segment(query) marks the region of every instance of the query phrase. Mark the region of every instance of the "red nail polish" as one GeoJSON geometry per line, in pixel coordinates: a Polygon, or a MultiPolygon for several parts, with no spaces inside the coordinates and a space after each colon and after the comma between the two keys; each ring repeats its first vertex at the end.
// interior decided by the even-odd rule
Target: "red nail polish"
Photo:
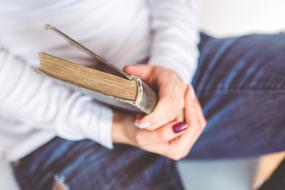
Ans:
{"type": "Polygon", "coordinates": [[[188,125],[184,122],[179,122],[175,124],[172,126],[173,133],[174,132],[175,133],[179,133],[187,129],[188,127],[188,125]]]}

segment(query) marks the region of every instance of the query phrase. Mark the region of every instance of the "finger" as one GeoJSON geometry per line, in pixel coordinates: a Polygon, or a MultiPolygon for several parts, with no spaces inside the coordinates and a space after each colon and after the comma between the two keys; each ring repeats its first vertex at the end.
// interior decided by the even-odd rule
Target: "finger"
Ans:
{"type": "Polygon", "coordinates": [[[167,142],[173,140],[179,136],[186,132],[189,126],[185,122],[181,121],[174,121],[176,122],[171,122],[153,131],[151,131],[157,138],[155,139],[157,139],[156,143],[163,142],[167,142]]]}
{"type": "Polygon", "coordinates": [[[137,64],[135,65],[130,65],[125,67],[124,70],[127,73],[131,75],[133,75],[137,76],[143,80],[148,83],[148,82],[152,81],[150,80],[151,78],[152,73],[153,69],[153,66],[148,65],[144,64],[137,64]]]}
{"type": "Polygon", "coordinates": [[[131,65],[133,66],[128,66],[124,69],[127,73],[136,75],[144,80],[149,81],[149,84],[157,85],[158,89],[158,102],[153,112],[141,118],[136,118],[135,125],[140,128],[148,128],[148,130],[153,130],[168,123],[172,121],[180,116],[184,106],[184,92],[187,86],[182,82],[181,82],[175,73],[166,71],[161,73],[159,69],[154,69],[154,66],[144,65],[131,65]]]}
{"type": "Polygon", "coordinates": [[[193,96],[193,89],[190,88],[192,87],[188,87],[186,92],[185,99],[185,118],[187,122],[187,123],[190,127],[187,131],[177,138],[170,142],[170,145],[168,157],[171,157],[176,160],[184,157],[188,155],[190,150],[201,134],[204,128],[201,123],[199,117],[199,112],[198,108],[195,104],[196,99],[195,97],[197,96],[193,96]]]}
{"type": "Polygon", "coordinates": [[[163,155],[175,160],[178,160],[187,156],[189,153],[194,144],[197,140],[201,134],[203,127],[199,118],[203,118],[203,116],[201,108],[197,102],[198,102],[196,97],[195,94],[193,95],[194,90],[190,88],[192,87],[188,87],[185,96],[185,117],[187,121],[188,125],[190,125],[190,127],[183,133],[177,136],[171,141],[167,144],[168,143],[162,143],[146,146],[146,150],[147,149],[152,152],[163,155]]]}
{"type": "Polygon", "coordinates": [[[201,125],[198,113],[197,107],[195,103],[197,100],[195,99],[197,99],[193,89],[189,86],[188,85],[185,95],[185,120],[188,125],[191,126],[192,130],[200,132],[200,129],[201,125]]]}
{"type": "Polygon", "coordinates": [[[204,115],[200,104],[199,101],[195,101],[195,107],[197,111],[197,113],[200,123],[203,128],[206,127],[207,122],[204,115]]]}
{"type": "Polygon", "coordinates": [[[158,102],[155,108],[152,113],[149,114],[144,116],[142,119],[136,119],[135,121],[135,125],[140,128],[143,129],[153,130],[170,122],[174,120],[178,114],[176,113],[177,111],[178,106],[171,107],[173,106],[172,102],[166,98],[161,98],[158,102]]]}
{"type": "MultiPolygon", "coordinates": [[[[136,126],[143,129],[148,127],[150,131],[157,128],[175,119],[176,113],[173,113],[179,108],[177,107],[173,107],[175,108],[171,109],[171,105],[176,105],[176,103],[168,99],[174,99],[175,101],[175,98],[168,97],[165,95],[170,94],[170,92],[166,92],[167,90],[168,89],[163,86],[161,86],[159,92],[159,96],[160,94],[159,100],[155,108],[152,113],[147,115],[143,117],[137,117],[135,123],[136,126]]],[[[152,71],[153,67],[148,65],[130,65],[132,66],[128,66],[124,69],[128,74],[132,74],[137,76],[146,81],[151,81],[150,77],[154,77],[155,75],[151,76],[152,71]]]]}
{"type": "Polygon", "coordinates": [[[189,96],[193,99],[194,103],[193,101],[196,110],[197,112],[198,117],[201,125],[203,126],[201,127],[205,127],[207,122],[206,121],[201,105],[196,95],[195,96],[195,92],[192,86],[189,86],[189,90],[191,91],[190,93],[191,95],[189,96]]]}
{"type": "Polygon", "coordinates": [[[138,145],[143,147],[151,144],[155,144],[167,142],[172,140],[184,133],[188,128],[188,125],[184,122],[174,121],[176,122],[171,122],[164,126],[157,129],[153,131],[145,130],[139,130],[137,134],[136,135],[136,140],[138,145]]]}
{"type": "Polygon", "coordinates": [[[137,119],[135,122],[136,126],[140,128],[146,128],[149,130],[153,130],[170,122],[174,120],[175,119],[184,118],[180,116],[183,115],[184,101],[184,93],[186,88],[186,84],[184,87],[184,84],[178,85],[176,83],[172,84],[171,83],[167,83],[167,84],[161,86],[159,92],[159,99],[157,104],[155,108],[152,113],[146,115],[141,119],[137,119]],[[170,89],[169,86],[173,86],[170,89]]]}
{"type": "Polygon", "coordinates": [[[169,142],[169,147],[168,152],[166,155],[166,156],[175,160],[179,160],[187,156],[192,148],[194,144],[199,136],[192,128],[192,131],[190,126],[189,129],[184,133],[175,139],[169,142]]]}

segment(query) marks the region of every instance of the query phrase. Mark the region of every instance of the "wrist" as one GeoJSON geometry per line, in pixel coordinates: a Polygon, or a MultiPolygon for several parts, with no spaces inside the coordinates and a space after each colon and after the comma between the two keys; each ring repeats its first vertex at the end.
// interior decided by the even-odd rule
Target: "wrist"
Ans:
{"type": "Polygon", "coordinates": [[[115,111],[114,110],[113,114],[112,137],[114,143],[124,144],[128,144],[133,145],[132,136],[134,129],[135,131],[134,122],[134,116],[130,114],[125,114],[115,111]]]}

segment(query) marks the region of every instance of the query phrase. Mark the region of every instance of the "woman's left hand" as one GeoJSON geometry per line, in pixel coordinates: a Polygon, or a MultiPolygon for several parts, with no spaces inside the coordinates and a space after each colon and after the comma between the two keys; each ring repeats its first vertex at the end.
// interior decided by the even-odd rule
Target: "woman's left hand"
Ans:
{"type": "Polygon", "coordinates": [[[150,130],[135,128],[133,125],[133,120],[131,114],[114,113],[114,120],[113,124],[112,133],[113,142],[116,143],[128,144],[150,152],[154,153],[176,160],[178,160],[188,155],[192,147],[201,134],[203,130],[206,125],[206,121],[202,112],[202,110],[198,100],[195,95],[193,89],[189,86],[186,91],[185,98],[185,122],[173,121],[157,129],[150,131],[150,130]]]}
{"type": "Polygon", "coordinates": [[[135,125],[140,128],[144,128],[146,129],[153,130],[170,122],[175,120],[182,121],[184,120],[183,114],[184,102],[184,97],[187,86],[177,74],[169,69],[158,66],[150,65],[133,65],[127,66],[124,70],[129,74],[136,75],[158,91],[158,102],[153,112],[147,115],[142,117],[138,116],[135,122],[135,125]]]}

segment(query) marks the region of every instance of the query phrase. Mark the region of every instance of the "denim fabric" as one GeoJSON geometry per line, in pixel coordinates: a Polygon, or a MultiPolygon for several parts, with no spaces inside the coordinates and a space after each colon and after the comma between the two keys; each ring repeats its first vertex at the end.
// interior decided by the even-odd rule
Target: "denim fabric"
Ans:
{"type": "Polygon", "coordinates": [[[203,134],[194,147],[190,155],[191,158],[231,158],[255,156],[267,153],[281,151],[285,149],[285,33],[266,35],[259,34],[223,39],[214,39],[202,34],[202,40],[200,46],[201,54],[197,71],[194,77],[193,84],[202,106],[208,122],[206,129],[203,134]]]}
{"type": "Polygon", "coordinates": [[[179,189],[183,189],[176,170],[174,162],[168,159],[133,148],[129,146],[121,145],[117,145],[114,150],[109,150],[89,140],[79,141],[80,142],[68,141],[58,138],[50,142],[13,165],[17,180],[20,186],[24,190],[45,190],[57,189],[54,187],[67,187],[61,189],[68,190],[123,190],[128,189],[133,190],[156,189],[164,189],[168,190],[179,189]]]}
{"type": "MultiPolygon", "coordinates": [[[[250,35],[231,38],[217,39],[201,33],[201,41],[199,45],[200,53],[199,65],[193,80],[193,85],[196,91],[208,121],[206,129],[186,159],[223,158],[233,158],[254,156],[284,150],[285,144],[285,35],[281,33],[272,35],[250,35]]],[[[116,145],[112,151],[106,149],[94,142],[87,140],[76,142],[55,138],[50,142],[12,165],[21,188],[25,190],[64,189],[79,189],[84,190],[103,189],[125,189],[142,190],[146,189],[165,190],[183,189],[174,161],[125,145],[116,145]]]]}

